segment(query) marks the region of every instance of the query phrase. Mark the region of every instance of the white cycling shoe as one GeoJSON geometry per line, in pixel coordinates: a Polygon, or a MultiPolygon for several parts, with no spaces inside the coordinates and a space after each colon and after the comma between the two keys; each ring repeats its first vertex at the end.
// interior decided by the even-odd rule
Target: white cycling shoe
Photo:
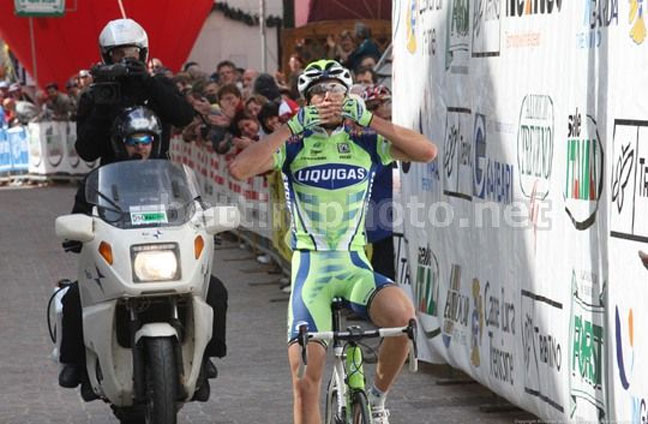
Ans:
{"type": "Polygon", "coordinates": [[[384,406],[380,407],[380,406],[371,407],[372,424],[389,424],[389,419],[390,413],[388,409],[384,408],[384,406]]]}

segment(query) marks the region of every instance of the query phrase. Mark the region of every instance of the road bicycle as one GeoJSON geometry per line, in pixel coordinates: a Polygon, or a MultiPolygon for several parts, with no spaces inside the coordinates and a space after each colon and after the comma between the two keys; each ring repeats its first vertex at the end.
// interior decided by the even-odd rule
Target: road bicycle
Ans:
{"type": "Polygon", "coordinates": [[[298,343],[301,347],[301,361],[298,371],[298,378],[302,379],[307,367],[307,351],[306,347],[309,341],[319,341],[324,342],[328,345],[332,342],[334,350],[334,367],[329,381],[326,395],[325,424],[371,424],[371,414],[368,402],[364,369],[363,348],[361,340],[371,338],[396,337],[406,335],[409,339],[409,370],[416,373],[418,367],[416,339],[417,324],[415,319],[411,319],[408,325],[403,327],[381,328],[369,330],[365,330],[358,326],[349,326],[346,331],[340,331],[343,310],[347,304],[343,299],[336,298],[331,302],[333,331],[319,332],[308,332],[308,327],[306,323],[299,325],[298,343]]]}

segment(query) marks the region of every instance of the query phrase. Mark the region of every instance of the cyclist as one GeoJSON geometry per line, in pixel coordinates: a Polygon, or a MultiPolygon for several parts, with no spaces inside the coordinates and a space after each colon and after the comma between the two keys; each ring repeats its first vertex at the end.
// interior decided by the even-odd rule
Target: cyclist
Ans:
{"type": "MultiPolygon", "coordinates": [[[[300,362],[300,346],[295,343],[299,324],[307,323],[310,331],[329,331],[332,326],[330,305],[333,297],[343,297],[357,314],[371,319],[379,327],[405,326],[414,315],[414,308],[406,294],[389,279],[373,271],[364,253],[365,240],[364,223],[365,208],[375,172],[395,160],[429,162],[437,155],[437,147],[423,135],[380,118],[369,112],[360,98],[347,95],[352,83],[351,72],[334,60],[319,60],[309,64],[298,78],[298,90],[308,103],[296,115],[274,132],[241,152],[229,166],[230,173],[237,179],[242,179],[274,169],[282,169],[292,218],[292,290],[288,314],[288,354],[292,373],[294,406],[294,422],[299,424],[320,423],[319,403],[321,380],[325,359],[325,347],[318,343],[310,343],[307,348],[309,366],[302,380],[296,377],[300,362]],[[362,127],[370,127],[372,131],[356,131],[352,125],[343,125],[345,120],[349,120],[362,127]]],[[[408,352],[408,339],[404,337],[385,339],[380,349],[375,380],[369,392],[373,423],[388,423],[388,412],[385,408],[385,396],[403,365],[408,352]]]]}

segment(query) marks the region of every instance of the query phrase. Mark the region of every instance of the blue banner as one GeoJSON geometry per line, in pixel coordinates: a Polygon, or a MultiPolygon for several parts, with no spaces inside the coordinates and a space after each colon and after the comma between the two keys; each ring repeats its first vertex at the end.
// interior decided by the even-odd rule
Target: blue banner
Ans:
{"type": "Polygon", "coordinates": [[[16,127],[8,130],[7,133],[7,138],[10,146],[11,166],[11,172],[27,172],[29,164],[28,149],[27,132],[24,127],[16,127]]]}
{"type": "Polygon", "coordinates": [[[0,177],[8,174],[11,169],[11,151],[9,142],[7,136],[6,130],[0,127],[0,177]]]}

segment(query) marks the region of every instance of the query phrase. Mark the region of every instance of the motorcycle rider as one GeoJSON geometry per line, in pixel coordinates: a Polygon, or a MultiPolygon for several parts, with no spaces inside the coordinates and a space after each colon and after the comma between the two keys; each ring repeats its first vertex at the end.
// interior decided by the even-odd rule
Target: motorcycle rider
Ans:
{"type": "Polygon", "coordinates": [[[99,35],[99,45],[103,66],[92,68],[95,75],[95,84],[81,94],[77,114],[77,140],[75,146],[80,157],[88,162],[100,158],[102,165],[115,161],[115,155],[110,142],[110,128],[117,115],[128,106],[145,105],[155,113],[162,122],[161,157],[167,157],[171,125],[178,127],[186,126],[192,121],[194,114],[193,108],[181,95],[171,80],[161,74],[150,76],[146,64],[149,49],[147,33],[138,23],[130,19],[119,19],[108,22],[99,35]],[[121,64],[128,70],[123,76],[115,77],[113,82],[118,88],[118,98],[111,99],[101,98],[107,96],[96,83],[101,82],[102,72],[107,66],[121,64]]]}
{"type": "MultiPolygon", "coordinates": [[[[162,133],[160,121],[150,109],[140,106],[124,110],[116,119],[111,130],[111,143],[115,161],[128,160],[143,160],[160,157],[160,144],[162,133]]],[[[59,383],[62,387],[73,388],[82,383],[82,395],[87,401],[96,397],[90,388],[85,370],[85,348],[83,340],[82,315],[78,284],[72,283],[63,298],[63,325],[59,360],[64,365],[59,375],[59,383]]],[[[212,275],[206,301],[214,309],[212,338],[206,348],[204,366],[204,378],[195,396],[196,400],[206,401],[209,395],[209,384],[206,378],[216,378],[217,370],[208,358],[210,356],[222,357],[226,355],[225,332],[225,324],[227,304],[227,290],[221,281],[212,275]]],[[[92,206],[85,200],[85,186],[83,183],[77,193],[72,213],[92,214],[92,206]]],[[[80,253],[80,246],[77,250],[69,249],[80,253]]]]}

